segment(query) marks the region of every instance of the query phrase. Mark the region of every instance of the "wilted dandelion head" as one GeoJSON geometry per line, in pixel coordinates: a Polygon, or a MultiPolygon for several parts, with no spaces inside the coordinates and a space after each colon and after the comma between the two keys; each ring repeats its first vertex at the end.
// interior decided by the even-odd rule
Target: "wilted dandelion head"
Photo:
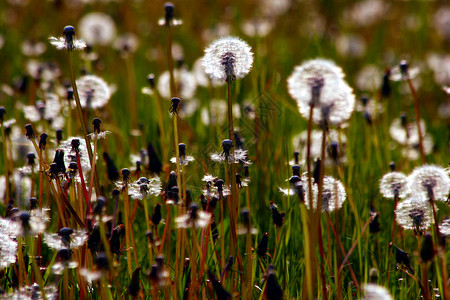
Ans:
{"type": "Polygon", "coordinates": [[[362,300],[391,300],[393,299],[386,288],[372,283],[366,283],[368,284],[363,284],[362,288],[364,292],[364,296],[363,296],[362,300]]]}
{"type": "Polygon", "coordinates": [[[156,196],[160,194],[162,190],[161,180],[157,177],[151,178],[149,179],[145,177],[141,177],[136,181],[129,185],[128,191],[131,198],[141,200],[145,197],[156,196]]]}
{"type": "Polygon", "coordinates": [[[86,43],[84,41],[80,40],[74,38],[75,34],[75,30],[74,27],[69,25],[64,28],[63,32],[63,36],[58,38],[54,37],[50,37],[49,40],[52,45],[55,46],[58,50],[67,49],[70,51],[75,50],[82,50],[86,47],[86,43]]]}
{"type": "Polygon", "coordinates": [[[397,223],[404,229],[413,230],[418,235],[422,235],[424,231],[428,229],[433,221],[431,217],[431,210],[428,202],[423,198],[419,197],[416,195],[406,199],[398,204],[396,211],[395,209],[397,223]]]}
{"type": "Polygon", "coordinates": [[[92,12],[83,16],[80,21],[79,26],[80,36],[90,45],[98,45],[105,46],[109,44],[115,39],[116,29],[114,21],[110,16],[104,13],[100,12],[92,12]]]}
{"type": "Polygon", "coordinates": [[[434,200],[442,200],[446,199],[449,193],[450,189],[450,179],[444,168],[439,166],[431,165],[424,165],[419,167],[415,168],[408,178],[408,184],[412,194],[420,194],[429,199],[431,198],[434,200]]]}
{"type": "Polygon", "coordinates": [[[205,54],[202,61],[202,65],[206,73],[212,80],[225,81],[230,82],[237,79],[245,77],[250,71],[253,61],[253,53],[251,52],[251,48],[247,43],[240,39],[235,37],[224,37],[215,41],[205,49],[205,54]]]}
{"type": "Polygon", "coordinates": [[[109,87],[107,83],[101,78],[97,76],[93,75],[85,75],[77,80],[76,83],[79,92],[81,107],[86,108],[96,109],[104,107],[108,102],[111,96],[111,92],[109,87]]]}
{"type": "MultiPolygon", "coordinates": [[[[338,180],[330,176],[325,176],[323,179],[322,204],[322,212],[331,212],[340,209],[346,198],[346,192],[344,187],[342,183],[338,180]]],[[[317,209],[318,189],[317,183],[312,186],[313,196],[313,205],[315,209],[317,209]]],[[[304,188],[305,190],[305,203],[308,209],[310,209],[308,196],[309,196],[308,186],[306,184],[304,188]]]]}
{"type": "Polygon", "coordinates": [[[380,193],[386,198],[392,198],[396,197],[403,198],[408,194],[407,178],[405,174],[398,172],[389,172],[381,178],[379,187],[380,189],[380,193]]]}
{"type": "Polygon", "coordinates": [[[74,249],[79,247],[83,245],[87,242],[89,236],[86,231],[82,229],[80,230],[74,230],[70,228],[61,228],[58,232],[53,234],[49,233],[44,234],[44,241],[51,249],[59,250],[63,248],[67,248],[74,249]]]}

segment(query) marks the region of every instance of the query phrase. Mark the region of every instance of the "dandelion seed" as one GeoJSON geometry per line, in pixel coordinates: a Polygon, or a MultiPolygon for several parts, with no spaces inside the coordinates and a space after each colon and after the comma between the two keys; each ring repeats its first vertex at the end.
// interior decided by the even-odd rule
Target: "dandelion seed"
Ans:
{"type": "Polygon", "coordinates": [[[440,200],[445,201],[449,193],[450,189],[450,178],[442,167],[433,165],[425,165],[415,168],[408,178],[408,183],[411,194],[415,195],[419,194],[429,199],[436,200],[440,200]]]}
{"type": "Polygon", "coordinates": [[[111,44],[115,37],[116,33],[116,27],[113,19],[108,15],[104,13],[100,12],[92,12],[87,14],[82,17],[79,23],[79,31],[82,38],[90,45],[98,45],[105,46],[111,44]]]}
{"type": "Polygon", "coordinates": [[[101,78],[97,76],[93,75],[85,75],[77,80],[76,83],[80,97],[80,103],[83,108],[98,109],[104,107],[108,103],[111,96],[111,92],[109,87],[107,83],[101,78]]]}
{"type": "Polygon", "coordinates": [[[202,62],[205,72],[212,80],[223,81],[229,82],[246,76],[250,71],[253,61],[253,54],[251,51],[251,47],[245,42],[235,37],[226,37],[217,40],[207,47],[202,62]]]}
{"type": "Polygon", "coordinates": [[[396,197],[403,198],[408,195],[409,191],[407,184],[407,178],[405,174],[398,172],[391,172],[386,174],[381,178],[379,187],[382,195],[386,198],[392,198],[396,197]]]}
{"type": "Polygon", "coordinates": [[[398,203],[397,208],[395,211],[397,223],[403,228],[409,230],[414,230],[415,234],[420,236],[429,228],[433,221],[431,217],[431,210],[429,205],[427,201],[419,195],[412,194],[416,196],[407,198],[403,201],[398,203]]]}
{"type": "Polygon", "coordinates": [[[362,285],[362,289],[364,292],[364,296],[361,300],[391,300],[393,299],[386,288],[372,283],[367,283],[362,285]]]}
{"type": "Polygon", "coordinates": [[[59,38],[51,37],[49,39],[50,43],[58,49],[58,50],[67,49],[70,51],[77,50],[82,50],[86,47],[86,43],[82,40],[74,39],[75,34],[75,30],[73,26],[67,26],[64,28],[63,35],[65,36],[59,38]]]}
{"type": "MultiPolygon", "coordinates": [[[[326,176],[323,178],[322,205],[322,212],[331,212],[337,210],[341,208],[346,198],[346,192],[344,187],[342,183],[338,180],[330,176],[326,176]]],[[[313,205],[314,209],[318,209],[317,208],[318,187],[316,183],[312,186],[313,198],[313,205]]],[[[305,189],[305,203],[308,209],[310,209],[309,204],[308,196],[309,194],[308,187],[306,184],[305,189]]]]}

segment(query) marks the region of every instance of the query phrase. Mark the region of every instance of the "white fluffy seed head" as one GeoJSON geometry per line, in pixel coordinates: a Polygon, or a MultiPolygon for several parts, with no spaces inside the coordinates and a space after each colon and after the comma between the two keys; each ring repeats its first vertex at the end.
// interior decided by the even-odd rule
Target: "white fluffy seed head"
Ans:
{"type": "Polygon", "coordinates": [[[383,287],[376,284],[370,283],[366,283],[368,284],[363,284],[362,288],[364,292],[364,297],[361,299],[366,300],[392,300],[392,296],[389,293],[387,289],[383,287]]]}
{"type": "Polygon", "coordinates": [[[432,200],[442,200],[446,199],[449,193],[450,189],[450,179],[446,172],[444,168],[434,165],[424,165],[419,167],[415,168],[408,178],[408,184],[412,194],[419,194],[424,197],[428,199],[431,195],[434,199],[432,200]]]}
{"type": "Polygon", "coordinates": [[[97,76],[93,75],[87,75],[80,78],[76,81],[77,88],[79,93],[81,106],[84,108],[89,108],[96,109],[104,107],[108,102],[110,98],[111,94],[110,88],[106,82],[101,78],[97,76]]]}
{"type": "Polygon", "coordinates": [[[80,36],[90,45],[100,45],[104,46],[110,44],[114,40],[116,33],[116,27],[113,19],[108,15],[104,13],[98,12],[92,12],[87,14],[80,20],[79,27],[80,36]]]}
{"type": "Polygon", "coordinates": [[[207,75],[213,80],[222,81],[226,81],[229,79],[233,80],[245,77],[249,73],[253,63],[253,54],[249,45],[241,39],[234,37],[225,37],[217,40],[210,44],[205,50],[205,54],[202,61],[202,65],[207,75]]]}
{"type": "Polygon", "coordinates": [[[402,228],[410,230],[414,230],[416,234],[421,235],[424,231],[428,229],[433,221],[431,217],[431,209],[428,201],[424,200],[426,199],[416,195],[406,199],[403,201],[398,203],[397,208],[395,211],[396,215],[396,221],[402,228]]]}
{"type": "Polygon", "coordinates": [[[406,197],[408,193],[407,176],[400,172],[389,172],[382,177],[380,181],[379,189],[381,194],[386,198],[391,198],[389,199],[395,198],[396,194],[400,198],[406,197]]]}
{"type": "MultiPolygon", "coordinates": [[[[332,212],[341,208],[346,198],[346,192],[344,187],[342,183],[338,180],[330,176],[325,176],[323,179],[322,204],[322,212],[332,212]]],[[[313,205],[315,209],[317,209],[318,189],[317,183],[312,186],[313,200],[313,205]]],[[[309,204],[309,194],[308,185],[305,185],[305,203],[308,209],[310,209],[309,204]]]]}

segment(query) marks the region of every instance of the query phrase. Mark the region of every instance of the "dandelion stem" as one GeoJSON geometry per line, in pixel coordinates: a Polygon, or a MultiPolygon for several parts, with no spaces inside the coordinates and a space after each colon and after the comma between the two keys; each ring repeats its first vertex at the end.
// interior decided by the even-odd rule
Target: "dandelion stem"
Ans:
{"type": "Polygon", "coordinates": [[[164,122],[163,114],[160,99],[158,95],[157,91],[153,90],[153,97],[155,101],[157,107],[158,117],[158,123],[160,132],[161,144],[161,149],[163,160],[163,164],[168,162],[167,151],[166,136],[164,122]]]}
{"type": "Polygon", "coordinates": [[[7,151],[8,153],[7,141],[5,133],[4,123],[2,119],[1,126],[2,143],[3,149],[4,162],[5,174],[5,194],[4,205],[7,206],[10,199],[10,191],[9,176],[10,178],[9,163],[8,156],[7,151]]]}
{"type": "MultiPolygon", "coordinates": [[[[149,216],[148,207],[148,201],[147,196],[144,196],[144,206],[145,220],[147,232],[150,232],[149,216]]],[[[149,265],[150,267],[152,265],[152,261],[151,248],[147,240],[146,244],[148,249],[149,255],[149,265]]]]}
{"type": "MultiPolygon", "coordinates": [[[[124,194],[124,200],[125,228],[125,235],[127,251],[129,251],[130,247],[130,239],[131,241],[130,230],[131,232],[129,221],[129,206],[128,189],[128,185],[129,184],[125,183],[124,194]]],[[[128,252],[127,257],[127,264],[128,274],[130,277],[132,273],[131,256],[128,252]]]]}
{"type": "Polygon", "coordinates": [[[426,162],[426,158],[424,150],[423,141],[423,135],[422,130],[420,124],[420,114],[418,102],[417,94],[412,82],[411,78],[408,77],[407,81],[411,91],[412,96],[413,96],[415,112],[416,121],[419,139],[419,149],[422,162],[424,165],[426,162]]]}
{"type": "MultiPolygon", "coordinates": [[[[68,54],[68,58],[71,77],[71,81],[72,87],[74,94],[74,96],[76,103],[78,115],[82,126],[84,138],[86,142],[86,146],[91,164],[92,164],[93,159],[94,159],[91,147],[89,133],[86,122],[85,118],[84,118],[80,100],[76,83],[75,78],[73,65],[72,60],[72,53],[69,49],[68,54]]],[[[100,191],[98,180],[97,178],[94,182],[95,183],[95,187],[97,192],[100,191]]]]}
{"type": "MultiPolygon", "coordinates": [[[[97,156],[97,138],[94,138],[94,142],[93,140],[94,146],[93,158],[91,161],[91,173],[89,189],[88,199],[91,199],[92,197],[93,187],[94,179],[96,176],[96,159],[95,159],[97,156]]],[[[95,192],[99,193],[100,191],[98,190],[95,192]]]]}

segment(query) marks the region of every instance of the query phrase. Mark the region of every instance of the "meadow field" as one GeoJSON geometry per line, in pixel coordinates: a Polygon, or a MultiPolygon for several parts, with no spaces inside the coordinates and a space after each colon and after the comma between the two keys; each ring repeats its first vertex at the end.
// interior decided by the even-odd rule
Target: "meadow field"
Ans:
{"type": "Polygon", "coordinates": [[[179,0],[171,2],[149,0],[1,0],[0,5],[0,299],[442,299],[449,300],[450,167],[450,5],[444,1],[218,0],[179,0]]]}

